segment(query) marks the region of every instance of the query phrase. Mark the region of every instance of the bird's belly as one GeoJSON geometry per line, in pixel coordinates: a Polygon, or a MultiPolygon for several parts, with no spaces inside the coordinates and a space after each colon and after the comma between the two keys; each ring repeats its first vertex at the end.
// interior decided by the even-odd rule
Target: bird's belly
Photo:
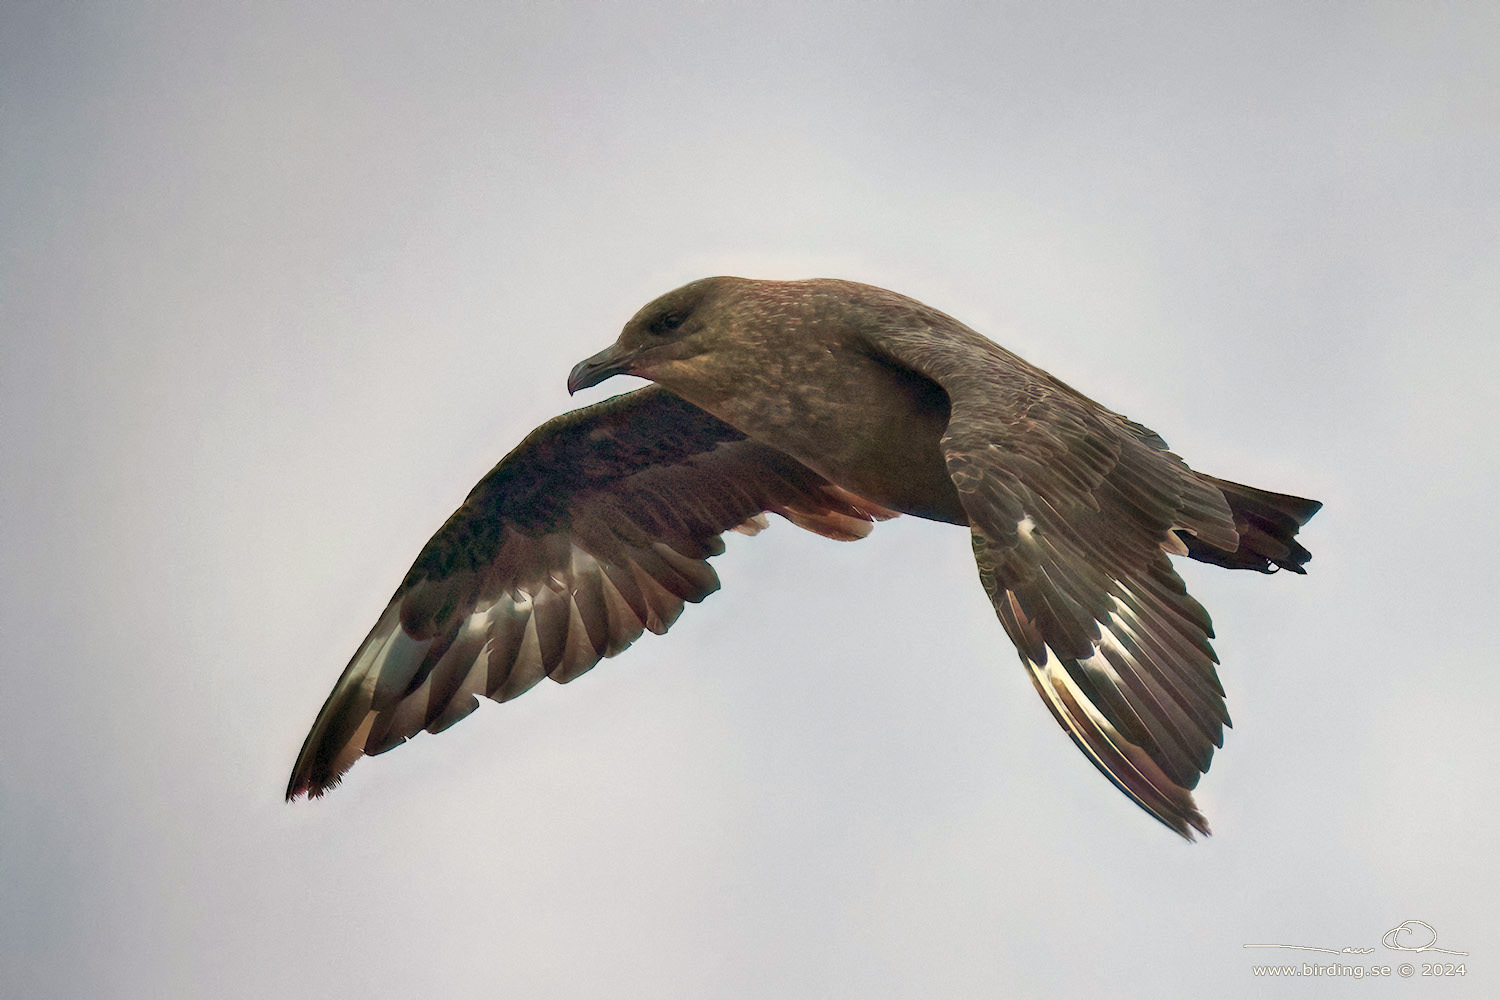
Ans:
{"type": "Polygon", "coordinates": [[[942,457],[938,433],[930,436],[913,434],[908,427],[898,431],[891,429],[874,439],[873,446],[867,447],[810,449],[805,455],[793,454],[826,478],[854,494],[886,508],[910,515],[957,524],[967,524],[968,520],[942,457]]]}
{"type": "Polygon", "coordinates": [[[949,418],[948,396],[933,383],[914,374],[863,358],[846,381],[830,378],[816,382],[817,392],[764,394],[755,410],[739,410],[734,399],[714,401],[722,406],[721,417],[757,439],[785,451],[832,482],[865,499],[897,512],[957,524],[969,523],[946,466],[941,440],[949,418]]]}

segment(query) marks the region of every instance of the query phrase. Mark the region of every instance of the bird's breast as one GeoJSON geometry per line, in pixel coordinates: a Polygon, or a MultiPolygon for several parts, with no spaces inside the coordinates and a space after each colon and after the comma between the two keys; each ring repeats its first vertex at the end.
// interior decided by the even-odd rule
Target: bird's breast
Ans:
{"type": "Polygon", "coordinates": [[[778,448],[850,492],[892,510],[925,518],[959,524],[969,523],[946,467],[941,441],[950,412],[947,393],[927,378],[863,354],[843,352],[839,355],[785,360],[784,364],[695,398],[689,390],[680,394],[754,438],[778,448]]]}

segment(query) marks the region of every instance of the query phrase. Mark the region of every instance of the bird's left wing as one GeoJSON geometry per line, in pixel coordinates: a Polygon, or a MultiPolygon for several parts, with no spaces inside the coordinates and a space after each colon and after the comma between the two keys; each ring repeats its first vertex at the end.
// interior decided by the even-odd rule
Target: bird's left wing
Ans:
{"type": "Polygon", "coordinates": [[[1169,563],[1168,552],[1186,553],[1179,531],[1233,553],[1237,533],[1223,494],[1183,464],[1152,431],[1116,415],[941,313],[915,313],[903,305],[902,324],[871,337],[878,354],[935,382],[949,396],[950,420],[941,442],[947,467],[968,517],[982,583],[1044,702],[1085,756],[1143,809],[1185,837],[1209,830],[1191,795],[1229,721],[1216,671],[1210,617],[1189,594],[1169,563]]]}
{"type": "Polygon", "coordinates": [[[755,441],[680,398],[653,385],[556,418],[540,426],[488,474],[426,546],[327,699],[304,744],[290,779],[286,797],[322,795],[363,755],[386,752],[421,731],[439,732],[473,712],[479,695],[505,702],[547,677],[565,683],[626,648],[647,629],[663,634],[688,602],[698,602],[720,586],[706,559],[723,551],[722,533],[734,528],[754,534],[769,511],[834,539],[858,539],[891,513],[853,497],[783,453],[755,441]]]}

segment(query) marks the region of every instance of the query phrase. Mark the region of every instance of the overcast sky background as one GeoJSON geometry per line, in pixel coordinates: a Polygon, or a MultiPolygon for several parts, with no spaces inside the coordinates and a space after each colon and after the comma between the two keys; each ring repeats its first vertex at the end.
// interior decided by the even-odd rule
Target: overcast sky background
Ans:
{"type": "MultiPolygon", "coordinates": [[[[875,4],[471,4],[120,3],[0,7],[0,566],[0,994],[9,997],[713,997],[1270,996],[1251,964],[1332,956],[1243,950],[1250,941],[1377,948],[1365,963],[1431,959],[1380,950],[1381,934],[1406,919],[1426,920],[1469,964],[1431,995],[1494,996],[1500,972],[1495,751],[1500,369],[1500,7],[1493,3],[875,4]],[[288,770],[319,705],[420,547],[483,473],[535,425],[569,407],[565,375],[656,293],[714,272],[783,278],[839,276],[895,288],[949,312],[1159,433],[1200,470],[1327,502],[1303,536],[1315,555],[1307,578],[1181,568],[1214,617],[1234,727],[1197,795],[1217,835],[1191,847],[1141,813],[1088,766],[1040,703],[979,588],[964,531],[904,517],[857,544],[830,543],[781,523],[716,560],[724,591],[567,688],[550,685],[357,767],[334,795],[312,804],[281,801],[288,770]]],[[[1365,982],[1361,996],[1413,995],[1415,984],[1365,982]]]]}

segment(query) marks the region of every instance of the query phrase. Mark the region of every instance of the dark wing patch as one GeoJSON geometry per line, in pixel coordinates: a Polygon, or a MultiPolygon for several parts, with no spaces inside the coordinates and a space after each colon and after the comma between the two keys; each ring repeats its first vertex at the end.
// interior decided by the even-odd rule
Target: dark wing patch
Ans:
{"type": "Polygon", "coordinates": [[[774,512],[809,530],[840,540],[860,538],[891,513],[844,492],[783,453],[757,443],[698,408],[654,386],[563,415],[539,427],[475,487],[463,505],[427,543],[380,619],[355,654],[318,716],[295,765],[286,796],[323,794],[361,756],[388,751],[421,731],[440,732],[475,710],[478,695],[505,702],[547,677],[564,684],[627,647],[646,630],[663,634],[687,604],[700,601],[720,585],[707,559],[724,551],[720,534],[731,529],[753,534],[765,526],[764,512],[774,512]]]}
{"type": "Polygon", "coordinates": [[[950,397],[951,418],[942,442],[948,467],[968,516],[982,583],[1049,711],[1090,760],[1140,807],[1185,837],[1210,832],[1191,795],[1229,721],[1215,667],[1210,618],[1171,568],[1168,553],[1187,554],[1183,536],[1233,553],[1239,538],[1224,496],[1185,466],[1152,431],[1110,412],[952,320],[937,314],[876,338],[879,349],[937,382],[950,397]]]}

